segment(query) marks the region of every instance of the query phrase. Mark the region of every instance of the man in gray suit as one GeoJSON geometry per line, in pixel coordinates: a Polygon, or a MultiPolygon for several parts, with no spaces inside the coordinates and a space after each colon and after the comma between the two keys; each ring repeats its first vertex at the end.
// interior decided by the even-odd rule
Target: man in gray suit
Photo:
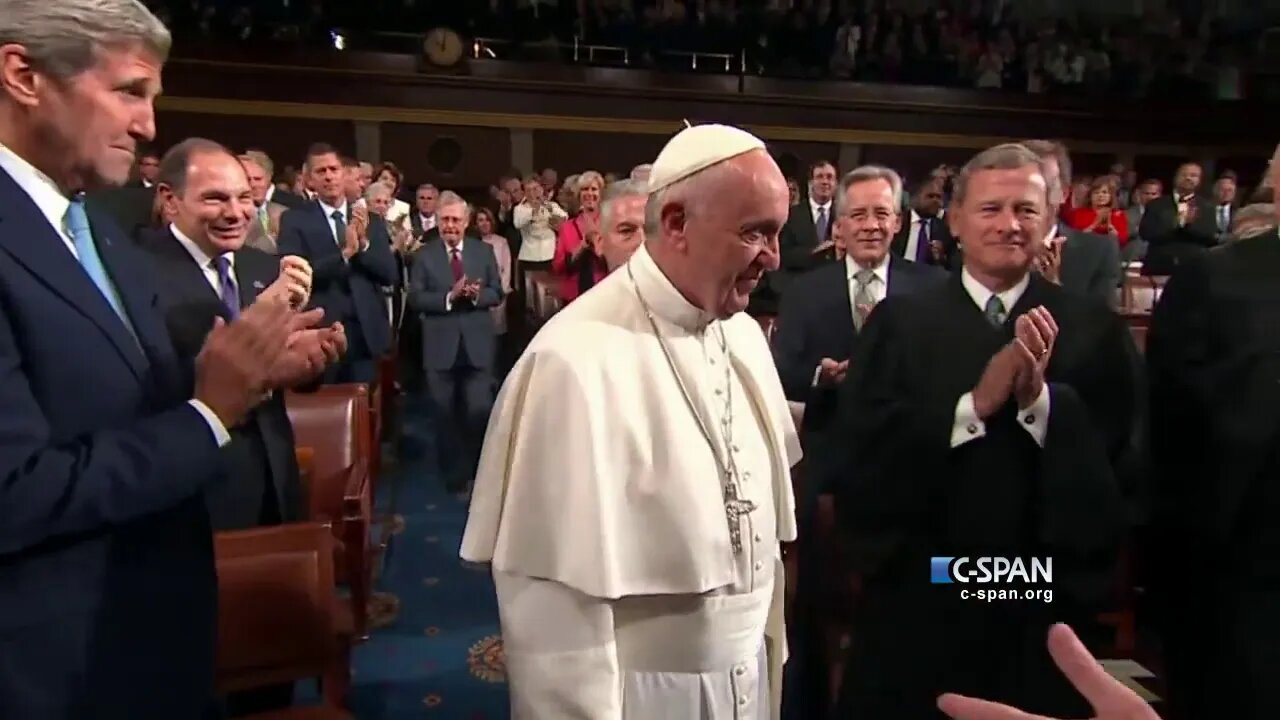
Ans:
{"type": "Polygon", "coordinates": [[[439,195],[436,211],[437,229],[443,242],[428,243],[416,253],[411,274],[410,307],[423,314],[423,353],[428,389],[436,421],[438,463],[448,491],[463,492],[474,475],[494,393],[493,365],[496,351],[496,329],[488,309],[502,301],[502,285],[494,252],[484,241],[463,237],[470,220],[470,208],[460,196],[448,191],[439,195]]]}
{"type": "Polygon", "coordinates": [[[1162,194],[1162,184],[1160,180],[1153,178],[1148,178],[1138,185],[1133,192],[1131,202],[1126,212],[1130,236],[1122,251],[1122,260],[1126,261],[1142,260],[1146,255],[1147,244],[1140,234],[1140,226],[1147,204],[1156,199],[1162,194]]]}
{"type": "Polygon", "coordinates": [[[1114,308],[1118,299],[1117,289],[1122,281],[1122,268],[1118,243],[1110,236],[1075,231],[1059,220],[1059,210],[1064,198],[1064,188],[1069,188],[1071,181],[1071,164],[1066,148],[1061,143],[1045,140],[1029,140],[1021,143],[1040,157],[1049,193],[1048,215],[1053,221],[1046,229],[1045,241],[1051,248],[1036,262],[1046,277],[1071,290],[1098,298],[1114,308]]]}
{"type": "Polygon", "coordinates": [[[276,239],[278,233],[280,217],[288,207],[273,200],[274,186],[272,182],[273,172],[273,164],[269,156],[258,150],[249,150],[238,157],[248,177],[250,189],[255,207],[254,221],[250,225],[244,245],[272,254],[278,254],[276,239]]]}

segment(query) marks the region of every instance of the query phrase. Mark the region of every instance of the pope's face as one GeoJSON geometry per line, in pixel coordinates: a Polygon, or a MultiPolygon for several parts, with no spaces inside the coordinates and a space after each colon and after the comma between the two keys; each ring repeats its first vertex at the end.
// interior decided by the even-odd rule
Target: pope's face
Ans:
{"type": "Polygon", "coordinates": [[[778,238],[789,211],[789,198],[786,181],[773,159],[764,151],[754,151],[729,161],[733,167],[722,174],[723,181],[707,191],[710,195],[697,205],[696,211],[686,214],[682,235],[686,246],[686,257],[689,262],[690,290],[698,296],[692,299],[703,309],[723,319],[745,310],[750,296],[765,272],[775,270],[779,265],[778,238]]]}

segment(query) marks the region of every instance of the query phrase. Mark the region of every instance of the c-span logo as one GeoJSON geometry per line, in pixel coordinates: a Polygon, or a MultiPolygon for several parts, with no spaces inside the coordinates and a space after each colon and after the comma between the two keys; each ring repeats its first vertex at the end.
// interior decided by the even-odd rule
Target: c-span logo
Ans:
{"type": "Polygon", "coordinates": [[[930,583],[935,584],[967,583],[982,584],[1035,583],[1051,584],[1053,580],[1052,558],[988,557],[972,558],[968,557],[930,557],[930,583]]]}

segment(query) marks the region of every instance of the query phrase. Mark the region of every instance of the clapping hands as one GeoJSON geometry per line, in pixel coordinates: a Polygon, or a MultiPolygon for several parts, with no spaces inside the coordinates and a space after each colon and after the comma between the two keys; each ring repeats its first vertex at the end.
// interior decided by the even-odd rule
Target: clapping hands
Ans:
{"type": "Polygon", "coordinates": [[[266,299],[284,300],[291,308],[298,309],[305,307],[310,298],[312,286],[312,269],[308,261],[301,257],[291,255],[280,258],[280,272],[276,280],[258,296],[257,302],[266,299]]]}
{"type": "Polygon", "coordinates": [[[992,357],[972,393],[975,412],[982,418],[988,418],[1003,406],[1012,395],[1016,399],[1020,408],[1030,407],[1038,397],[1045,384],[1045,372],[1050,361],[1058,330],[1056,323],[1046,307],[1038,306],[1015,320],[1015,338],[992,357]]]}

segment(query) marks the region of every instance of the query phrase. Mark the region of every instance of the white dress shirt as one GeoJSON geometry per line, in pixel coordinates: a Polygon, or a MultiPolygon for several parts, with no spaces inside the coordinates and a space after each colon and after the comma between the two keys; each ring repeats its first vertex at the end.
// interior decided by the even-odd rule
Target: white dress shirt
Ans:
{"type": "MultiPolygon", "coordinates": [[[[215,264],[215,258],[211,257],[186,235],[175,224],[170,224],[169,229],[175,237],[191,256],[200,268],[206,280],[217,295],[221,297],[221,282],[215,264]]],[[[228,259],[233,281],[238,282],[234,277],[235,255],[231,251],[223,255],[228,259]]]]}
{"type": "MultiPolygon", "coordinates": [[[[0,144],[0,167],[29,197],[57,234],[62,238],[64,245],[79,264],[79,256],[75,249],[71,234],[66,226],[66,216],[71,202],[52,179],[2,144],[0,144]]],[[[189,403],[204,418],[220,447],[230,442],[230,437],[223,423],[209,407],[199,400],[191,399],[189,403]]]]}
{"type": "MultiPolygon", "coordinates": [[[[833,221],[831,209],[831,201],[822,204],[816,203],[810,198],[809,203],[811,214],[816,231],[820,209],[825,215],[828,231],[828,235],[833,221]]],[[[818,240],[820,243],[826,240],[827,236],[819,236],[818,240]]]]}
{"type": "Polygon", "coordinates": [[[332,216],[335,211],[341,212],[345,224],[349,227],[350,221],[350,215],[347,201],[344,198],[342,202],[339,206],[332,206],[327,204],[321,200],[317,201],[321,208],[332,232],[337,245],[342,246],[345,244],[345,237],[338,234],[337,226],[332,216]]]}
{"type": "Polygon", "coordinates": [[[910,210],[910,219],[906,245],[903,251],[903,255],[904,259],[913,261],[918,257],[920,234],[921,228],[927,221],[914,210],[910,210]]]}
{"type": "MultiPolygon", "coordinates": [[[[846,280],[851,312],[851,318],[856,318],[858,310],[855,301],[859,289],[856,274],[863,269],[870,269],[874,274],[866,290],[876,304],[884,300],[887,294],[887,288],[890,259],[887,253],[881,262],[873,268],[864,268],[853,260],[852,256],[845,255],[846,280]]],[[[811,384],[813,388],[817,386],[821,375],[821,364],[815,368],[811,384]]]]}
{"type": "MultiPolygon", "coordinates": [[[[966,392],[957,403],[951,438],[951,448],[985,436],[986,430],[984,420],[977,415],[972,392],[966,392]]],[[[1047,381],[1029,407],[1019,408],[1019,425],[1025,429],[1040,447],[1044,446],[1050,409],[1050,394],[1047,381]]],[[[1010,313],[1029,285],[1030,275],[1025,276],[1018,284],[1000,294],[993,293],[979,282],[966,270],[962,268],[961,277],[962,284],[967,293],[979,308],[985,312],[986,303],[992,295],[997,295],[1010,313]]]]}

